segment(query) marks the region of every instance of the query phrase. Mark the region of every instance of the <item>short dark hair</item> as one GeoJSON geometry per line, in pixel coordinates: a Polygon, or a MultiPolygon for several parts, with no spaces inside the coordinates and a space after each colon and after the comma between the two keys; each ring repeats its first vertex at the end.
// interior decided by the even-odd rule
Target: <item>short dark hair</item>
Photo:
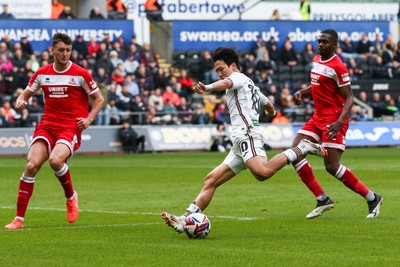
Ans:
{"type": "Polygon", "coordinates": [[[236,64],[239,69],[239,57],[238,53],[234,49],[226,47],[219,47],[214,51],[213,56],[213,61],[215,62],[219,60],[221,60],[227,64],[229,67],[232,63],[236,63],[236,64]]]}
{"type": "Polygon", "coordinates": [[[67,34],[59,32],[53,35],[52,44],[52,45],[54,48],[56,44],[60,42],[62,42],[68,45],[72,45],[72,41],[70,37],[67,34]]]}
{"type": "Polygon", "coordinates": [[[338,42],[338,35],[336,31],[332,29],[325,29],[327,30],[323,30],[321,33],[327,34],[331,36],[333,41],[336,42],[338,42]]]}

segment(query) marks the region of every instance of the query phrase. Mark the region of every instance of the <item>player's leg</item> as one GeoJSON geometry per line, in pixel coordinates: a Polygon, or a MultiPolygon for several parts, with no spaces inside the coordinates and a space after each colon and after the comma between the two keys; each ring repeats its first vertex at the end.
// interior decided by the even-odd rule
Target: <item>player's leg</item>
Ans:
{"type": "Polygon", "coordinates": [[[217,188],[222,184],[229,180],[236,175],[228,165],[224,163],[222,163],[211,171],[206,177],[203,183],[202,189],[198,195],[193,202],[189,206],[186,211],[182,216],[177,216],[166,212],[162,212],[162,216],[167,224],[173,228],[179,233],[181,233],[185,230],[183,229],[185,217],[192,213],[201,212],[207,208],[210,203],[215,192],[217,188]]]}
{"type": "Polygon", "coordinates": [[[8,229],[13,229],[22,228],[24,220],[25,215],[29,201],[33,193],[35,180],[35,176],[38,172],[43,164],[48,158],[48,143],[42,139],[38,139],[32,144],[28,153],[26,166],[24,171],[20,179],[18,191],[17,205],[16,216],[14,220],[9,224],[4,227],[8,229]]]}
{"type": "Polygon", "coordinates": [[[327,148],[329,155],[324,161],[326,170],[332,175],[338,179],[347,187],[361,196],[366,199],[368,205],[369,211],[367,218],[374,218],[379,216],[380,211],[380,207],[383,201],[383,199],[380,195],[376,194],[372,191],[360,180],[356,177],[350,169],[340,163],[340,159],[343,151],[338,149],[332,148],[327,148]]]}
{"type": "Polygon", "coordinates": [[[79,213],[78,204],[78,194],[74,191],[71,177],[68,165],[66,163],[68,159],[72,153],[72,148],[69,143],[64,140],[57,142],[54,148],[49,157],[49,162],[51,167],[55,172],[55,174],[64,190],[65,196],[67,199],[66,203],[67,207],[67,218],[70,223],[74,222],[78,217],[79,213]]]}
{"type": "MultiPolygon", "coordinates": [[[[306,218],[310,219],[315,218],[321,216],[324,212],[334,208],[334,203],[325,193],[323,189],[317,180],[314,174],[311,166],[308,162],[305,156],[300,156],[296,161],[292,162],[292,164],[301,180],[314,195],[316,197],[317,203],[314,209],[308,214],[307,214],[306,218]]],[[[297,146],[301,140],[306,139],[314,141],[312,138],[301,134],[297,134],[292,142],[292,146],[297,146]]],[[[319,138],[316,135],[315,138],[319,138]]]]}

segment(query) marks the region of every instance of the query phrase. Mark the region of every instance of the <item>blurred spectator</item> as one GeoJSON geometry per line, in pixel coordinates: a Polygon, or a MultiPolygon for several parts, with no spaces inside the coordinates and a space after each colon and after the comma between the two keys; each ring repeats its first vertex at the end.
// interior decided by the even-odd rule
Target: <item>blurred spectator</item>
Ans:
{"type": "Polygon", "coordinates": [[[209,84],[214,81],[213,72],[215,72],[214,67],[214,65],[211,54],[209,50],[205,50],[201,53],[200,60],[200,71],[203,75],[204,82],[205,84],[209,84]]]}
{"type": "Polygon", "coordinates": [[[192,87],[194,86],[194,82],[192,78],[189,76],[188,72],[184,69],[183,68],[180,72],[180,76],[178,80],[179,82],[182,86],[182,93],[179,95],[187,96],[191,95],[192,91],[192,87]]]}
{"type": "Polygon", "coordinates": [[[32,46],[28,40],[25,36],[21,38],[21,47],[23,54],[27,56],[28,57],[33,54],[33,51],[32,46]]]}
{"type": "Polygon", "coordinates": [[[155,74],[154,75],[154,86],[157,87],[165,88],[168,85],[169,81],[169,80],[165,73],[164,68],[159,68],[155,74]]]}
{"type": "Polygon", "coordinates": [[[96,60],[98,61],[97,62],[96,66],[98,70],[98,68],[103,68],[107,74],[108,75],[112,76],[111,75],[114,69],[114,67],[109,57],[107,52],[105,51],[103,51],[100,58],[96,60]]]}
{"type": "MultiPolygon", "coordinates": [[[[7,92],[9,95],[14,93],[18,88],[23,88],[26,86],[25,79],[25,73],[21,72],[18,68],[17,66],[14,66],[10,72],[4,74],[5,79],[5,83],[7,87],[7,92]]],[[[1,59],[1,55],[0,57],[1,59]]]]}
{"type": "Polygon", "coordinates": [[[9,100],[4,100],[1,107],[0,105],[0,107],[2,110],[2,115],[4,115],[6,120],[8,121],[10,127],[14,127],[15,121],[16,115],[17,117],[17,112],[12,108],[9,100]]]}
{"type": "Polygon", "coordinates": [[[134,44],[139,52],[142,50],[142,46],[141,45],[137,43],[136,35],[132,35],[131,38],[129,45],[130,45],[134,44]]]}
{"type": "MultiPolygon", "coordinates": [[[[252,53],[250,53],[242,62],[242,68],[244,73],[248,73],[248,69],[251,68],[254,70],[255,70],[257,62],[256,61],[255,55],[252,53]]],[[[252,77],[249,76],[250,80],[252,77]]],[[[214,70],[214,67],[213,68],[214,70]]]]}
{"type": "Polygon", "coordinates": [[[266,45],[263,40],[262,35],[258,35],[257,38],[257,39],[253,46],[253,51],[251,52],[255,55],[259,54],[258,53],[258,50],[261,49],[266,49],[266,45]]]}
{"type": "Polygon", "coordinates": [[[297,65],[297,56],[292,44],[291,44],[290,40],[286,40],[283,45],[280,53],[280,57],[283,64],[286,65],[292,66],[297,65]]]}
{"type": "Polygon", "coordinates": [[[197,103],[193,112],[192,117],[192,124],[199,125],[209,124],[210,122],[210,117],[208,113],[206,112],[205,111],[202,104],[201,103],[197,103]]]}
{"type": "Polygon", "coordinates": [[[400,66],[399,62],[395,60],[395,61],[392,62],[390,68],[388,70],[388,75],[390,79],[400,79],[400,66]]]}
{"type": "Polygon", "coordinates": [[[214,111],[214,121],[215,123],[226,124],[230,123],[229,111],[225,103],[222,102],[217,105],[215,110],[214,111]]]}
{"type": "Polygon", "coordinates": [[[374,92],[372,97],[372,101],[369,101],[367,104],[372,107],[381,109],[385,109],[386,107],[386,102],[382,100],[381,101],[381,96],[379,92],[374,92]]]}
{"type": "Polygon", "coordinates": [[[6,115],[5,114],[4,109],[0,104],[0,128],[6,128],[11,127],[11,125],[6,115]]]}
{"type": "Polygon", "coordinates": [[[289,123],[289,119],[285,116],[282,113],[280,109],[278,109],[276,110],[276,114],[273,118],[271,122],[271,123],[276,124],[285,124],[289,123]]]}
{"type": "Polygon", "coordinates": [[[275,62],[271,60],[270,59],[268,51],[266,50],[263,55],[261,59],[257,62],[256,67],[256,71],[260,72],[265,71],[270,75],[274,74],[274,72],[277,68],[277,66],[275,62]]]}
{"type": "Polygon", "coordinates": [[[280,50],[279,49],[277,44],[275,43],[271,44],[271,46],[269,50],[268,48],[270,59],[277,63],[277,64],[281,62],[280,50]]]}
{"type": "Polygon", "coordinates": [[[133,75],[126,75],[124,84],[126,87],[129,93],[130,93],[134,96],[136,96],[140,94],[140,90],[138,85],[134,79],[135,76],[133,75]]]}
{"type": "Polygon", "coordinates": [[[158,87],[154,90],[154,94],[150,95],[148,102],[148,105],[152,107],[154,107],[158,104],[157,103],[159,104],[159,108],[162,109],[164,103],[162,93],[162,89],[158,87]]]}
{"type": "Polygon", "coordinates": [[[105,43],[106,49],[108,52],[112,50],[113,49],[113,45],[111,40],[110,35],[108,32],[106,32],[103,34],[103,38],[102,42],[104,45],[105,43]]]}
{"type": "Polygon", "coordinates": [[[158,61],[158,59],[156,53],[151,47],[149,43],[145,43],[144,42],[142,51],[140,52],[141,58],[141,62],[143,62],[147,68],[148,68],[154,73],[156,72],[159,66],[158,61]]]}
{"type": "Polygon", "coordinates": [[[122,46],[121,48],[121,43],[118,41],[114,41],[112,44],[112,49],[117,52],[118,58],[123,59],[121,60],[125,60],[127,58],[128,52],[129,51],[126,51],[122,46]]]}
{"type": "Polygon", "coordinates": [[[0,19],[15,19],[14,15],[13,15],[9,12],[9,8],[8,4],[3,4],[3,11],[0,15],[0,19]]]}
{"type": "Polygon", "coordinates": [[[387,37],[383,43],[384,44],[386,45],[386,48],[392,51],[394,51],[396,46],[396,44],[393,38],[393,36],[390,32],[387,36],[387,37]]]}
{"type": "Polygon", "coordinates": [[[187,100],[184,96],[180,97],[180,101],[179,105],[176,108],[178,117],[182,124],[190,124],[192,121],[192,111],[190,107],[187,103],[187,100]]]}
{"type": "Polygon", "coordinates": [[[268,70],[260,70],[254,79],[254,82],[259,86],[261,90],[266,90],[271,83],[273,82],[271,76],[273,72],[271,72],[268,70]]]}
{"type": "Polygon", "coordinates": [[[315,50],[312,44],[313,43],[306,43],[304,49],[301,54],[303,62],[304,65],[309,66],[312,64],[312,61],[314,57],[316,54],[315,50]]]}
{"type": "Polygon", "coordinates": [[[304,21],[306,21],[310,20],[311,8],[310,3],[306,0],[300,0],[300,9],[299,9],[301,16],[304,21]]]}
{"type": "Polygon", "coordinates": [[[157,0],[146,0],[145,4],[144,5],[145,11],[147,18],[151,21],[161,21],[163,20],[162,13],[163,12],[162,7],[158,2],[157,0]]]}
{"type": "Polygon", "coordinates": [[[0,54],[0,71],[5,72],[3,73],[8,73],[12,70],[13,66],[13,65],[12,61],[8,58],[6,54],[0,54]]]}
{"type": "Polygon", "coordinates": [[[104,68],[99,67],[93,75],[94,80],[98,83],[110,84],[110,82],[111,80],[109,75],[105,72],[104,68]]]}
{"type": "Polygon", "coordinates": [[[340,44],[340,46],[342,50],[342,54],[345,59],[352,57],[356,57],[360,56],[356,53],[356,47],[352,42],[350,38],[350,37],[347,36],[340,44]]]}
{"type": "Polygon", "coordinates": [[[214,151],[225,152],[228,150],[230,150],[233,144],[229,137],[229,133],[226,130],[224,124],[217,124],[216,128],[211,129],[211,140],[210,151],[214,151]]]}
{"type": "Polygon", "coordinates": [[[60,2],[57,0],[52,0],[51,13],[51,19],[58,19],[61,14],[64,10],[64,5],[60,2]]]}
{"type": "Polygon", "coordinates": [[[371,43],[368,39],[366,34],[364,33],[361,34],[361,39],[359,40],[357,44],[356,51],[357,53],[362,55],[366,57],[369,56],[370,51],[371,43]]]}
{"type": "Polygon", "coordinates": [[[64,8],[63,12],[59,15],[58,19],[75,19],[76,17],[72,12],[71,7],[66,5],[64,8]]]}
{"type": "Polygon", "coordinates": [[[122,86],[124,84],[125,80],[125,78],[123,74],[119,68],[115,68],[111,76],[111,81],[115,81],[118,84],[122,86]]]}
{"type": "Polygon", "coordinates": [[[351,81],[355,81],[360,80],[364,73],[364,70],[359,66],[354,58],[349,58],[347,64],[347,66],[349,73],[351,81]]]}
{"type": "Polygon", "coordinates": [[[372,68],[372,77],[376,79],[380,79],[387,78],[389,77],[388,72],[388,68],[383,64],[383,60],[381,56],[376,56],[375,61],[372,68]]]}
{"type": "Polygon", "coordinates": [[[2,44],[4,42],[6,44],[7,50],[13,52],[13,44],[9,35],[5,33],[4,32],[3,38],[1,40],[2,44]]]}
{"type": "Polygon", "coordinates": [[[135,44],[130,44],[128,48],[128,52],[127,55],[130,56],[132,54],[134,56],[134,60],[135,60],[140,63],[142,60],[140,59],[142,59],[140,51],[138,50],[138,46],[135,44]]]}
{"type": "Polygon", "coordinates": [[[96,19],[94,20],[101,19],[105,19],[105,18],[102,13],[101,15],[100,8],[96,6],[97,7],[95,7],[90,11],[89,18],[92,19],[96,19]]]}
{"type": "Polygon", "coordinates": [[[140,64],[135,74],[137,78],[139,87],[142,89],[147,90],[152,90],[155,88],[153,74],[150,72],[148,70],[144,65],[145,64],[140,64]]]}
{"type": "Polygon", "coordinates": [[[127,17],[127,10],[122,0],[107,0],[106,5],[107,15],[108,19],[126,19],[127,17]]]}
{"type": "Polygon", "coordinates": [[[359,100],[366,104],[368,103],[368,96],[366,92],[364,91],[360,91],[358,97],[359,100]]]}
{"type": "Polygon", "coordinates": [[[105,125],[116,125],[120,124],[120,112],[116,105],[116,99],[114,98],[109,98],[107,107],[106,107],[105,111],[106,121],[105,125]]]}
{"type": "Polygon", "coordinates": [[[124,121],[122,126],[123,127],[119,129],[118,134],[120,140],[122,144],[123,152],[126,153],[137,153],[138,151],[138,146],[140,146],[139,152],[143,153],[144,152],[145,144],[145,137],[146,136],[142,135],[139,136],[135,130],[133,129],[128,121],[124,121]]]}
{"type": "Polygon", "coordinates": [[[137,71],[139,66],[139,62],[135,59],[135,55],[133,53],[129,53],[127,59],[123,62],[123,66],[125,71],[128,75],[133,75],[137,71]]]}
{"type": "Polygon", "coordinates": [[[141,96],[140,95],[136,95],[134,99],[134,103],[132,103],[131,110],[133,113],[131,117],[132,123],[133,124],[143,124],[145,120],[145,115],[142,114],[145,112],[147,112],[147,108],[145,103],[143,101],[141,96]]]}
{"type": "Polygon", "coordinates": [[[110,56],[110,60],[114,68],[118,68],[116,67],[120,64],[123,64],[124,62],[123,60],[118,57],[118,52],[114,50],[112,50],[109,54],[110,56]]]}
{"type": "Polygon", "coordinates": [[[163,94],[162,93],[163,103],[166,104],[167,102],[167,100],[169,100],[171,104],[175,105],[179,105],[180,103],[180,97],[177,93],[173,91],[172,87],[169,85],[167,85],[163,94]]]}
{"type": "Polygon", "coordinates": [[[88,50],[87,45],[84,41],[82,35],[77,35],[75,40],[73,42],[73,50],[75,50],[79,53],[78,54],[79,59],[86,58],[88,54],[88,50]]]}
{"type": "Polygon", "coordinates": [[[379,34],[376,34],[375,39],[371,44],[370,49],[370,54],[373,55],[381,55],[382,53],[382,41],[379,34]]]}
{"type": "Polygon", "coordinates": [[[94,58],[98,57],[97,56],[97,52],[98,52],[100,48],[100,44],[98,43],[94,37],[91,37],[89,43],[87,45],[87,49],[89,57],[94,58]]]}
{"type": "Polygon", "coordinates": [[[388,47],[387,46],[385,42],[382,46],[382,53],[381,55],[382,59],[382,63],[387,66],[389,66],[394,59],[394,55],[392,50],[388,47]]]}
{"type": "Polygon", "coordinates": [[[270,20],[281,20],[280,13],[279,15],[279,11],[278,9],[274,9],[272,14],[270,18],[270,20]]]}
{"type": "Polygon", "coordinates": [[[394,51],[394,56],[397,61],[400,61],[400,40],[399,40],[396,45],[396,47],[394,51]]]}

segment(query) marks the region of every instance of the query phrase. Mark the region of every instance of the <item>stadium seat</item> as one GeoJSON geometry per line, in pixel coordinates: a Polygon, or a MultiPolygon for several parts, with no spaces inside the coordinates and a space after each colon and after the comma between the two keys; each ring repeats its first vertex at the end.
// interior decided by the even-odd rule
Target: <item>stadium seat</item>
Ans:
{"type": "Polygon", "coordinates": [[[186,66],[186,61],[187,57],[186,55],[186,51],[182,50],[174,50],[173,52],[173,56],[174,66],[178,68],[182,68],[186,66]]]}

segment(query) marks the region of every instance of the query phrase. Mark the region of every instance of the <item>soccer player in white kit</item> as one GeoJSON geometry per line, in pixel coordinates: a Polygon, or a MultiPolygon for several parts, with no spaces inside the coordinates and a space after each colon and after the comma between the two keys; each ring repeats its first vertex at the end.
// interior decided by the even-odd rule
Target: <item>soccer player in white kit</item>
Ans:
{"type": "Polygon", "coordinates": [[[297,160],[297,158],[307,154],[312,154],[324,157],[328,156],[326,150],[321,146],[310,141],[306,140],[301,141],[297,146],[287,150],[275,156],[269,162],[264,149],[263,137],[258,123],[259,118],[260,106],[268,113],[266,114],[273,116],[276,112],[266,96],[261,93],[259,89],[250,78],[240,72],[239,63],[239,57],[237,53],[234,49],[221,47],[216,49],[213,55],[214,66],[221,80],[215,82],[207,85],[200,82],[195,86],[195,93],[202,94],[212,91],[219,91],[226,90],[226,94],[227,98],[232,127],[232,132],[233,146],[224,161],[210,172],[205,178],[202,189],[196,199],[191,203],[182,216],[176,216],[166,212],[162,212],[162,216],[167,224],[173,228],[179,233],[183,233],[183,223],[185,217],[192,213],[201,212],[206,209],[210,202],[217,187],[228,181],[243,170],[248,167],[257,180],[263,181],[269,178],[287,164],[297,160]]]}

